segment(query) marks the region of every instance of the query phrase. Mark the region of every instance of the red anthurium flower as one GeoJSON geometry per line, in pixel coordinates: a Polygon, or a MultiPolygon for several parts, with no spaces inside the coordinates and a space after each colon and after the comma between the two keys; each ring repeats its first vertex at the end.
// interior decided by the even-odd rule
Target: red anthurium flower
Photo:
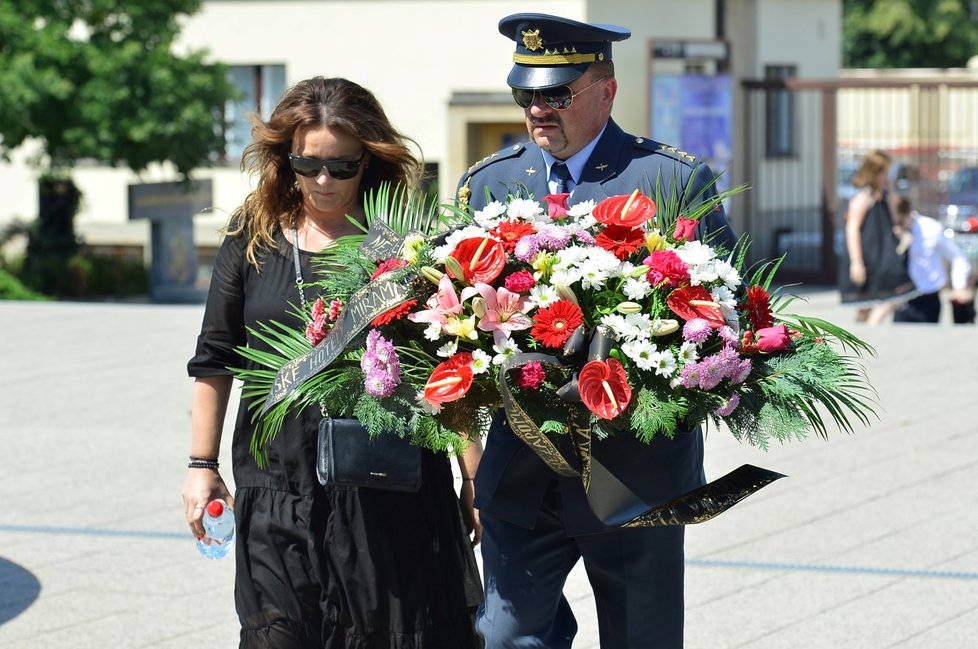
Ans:
{"type": "Polygon", "coordinates": [[[787,326],[782,324],[757,330],[755,332],[755,345],[762,353],[773,353],[785,350],[791,342],[792,338],[787,326]]]}
{"type": "Polygon", "coordinates": [[[450,271],[449,274],[457,279],[462,279],[471,284],[479,282],[489,284],[493,282],[503,270],[506,262],[506,255],[503,245],[499,242],[487,237],[477,237],[462,240],[450,255],[461,265],[464,273],[464,278],[457,278],[450,271]]]}
{"type": "Polygon", "coordinates": [[[589,361],[581,370],[578,377],[578,386],[582,401],[587,408],[596,415],[604,419],[612,419],[624,411],[630,402],[632,391],[627,382],[627,377],[623,366],[616,358],[610,358],[606,361],[589,361]]]}
{"type": "Polygon", "coordinates": [[[773,326],[773,318],[769,300],[770,296],[760,285],[754,285],[747,288],[745,294],[745,300],[740,306],[745,310],[752,329],[758,330],[773,326]]]}
{"type": "Polygon", "coordinates": [[[569,193],[560,193],[558,194],[550,194],[544,197],[548,210],[548,214],[551,219],[555,221],[567,216],[569,193]]]}
{"type": "Polygon", "coordinates": [[[703,286],[691,286],[674,290],[667,299],[668,306],[675,314],[687,321],[697,318],[706,319],[712,328],[719,329],[726,323],[719,306],[713,299],[709,292],[703,286]]]}
{"type": "Polygon", "coordinates": [[[613,254],[619,259],[624,261],[632,254],[638,251],[644,245],[644,234],[641,229],[614,225],[609,225],[594,238],[597,245],[613,254]]]}
{"type": "Polygon", "coordinates": [[[489,232],[499,239],[507,252],[513,252],[518,241],[525,236],[532,234],[536,232],[532,225],[523,222],[508,220],[504,220],[489,232]]]}
{"type": "Polygon", "coordinates": [[[690,219],[682,217],[678,217],[675,226],[673,237],[676,241],[695,241],[695,229],[698,223],[698,221],[694,219],[690,219]]]}
{"type": "Polygon", "coordinates": [[[638,226],[654,218],[656,211],[655,203],[648,197],[635,190],[631,195],[610,197],[597,204],[592,212],[592,216],[599,222],[608,225],[617,225],[630,228],[638,226]]]}
{"type": "Polygon", "coordinates": [[[466,351],[457,354],[435,367],[424,388],[424,398],[430,402],[438,404],[455,401],[463,397],[471,386],[473,378],[472,355],[466,351]]]}

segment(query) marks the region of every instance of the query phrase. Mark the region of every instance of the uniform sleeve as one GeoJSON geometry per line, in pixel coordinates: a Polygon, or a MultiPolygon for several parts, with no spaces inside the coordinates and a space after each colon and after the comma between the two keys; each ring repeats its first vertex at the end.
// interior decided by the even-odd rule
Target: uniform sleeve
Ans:
{"type": "MultiPolygon", "coordinates": [[[[717,209],[703,216],[700,221],[697,234],[701,240],[707,234],[713,235],[710,241],[711,245],[721,245],[729,252],[734,250],[737,240],[721,202],[717,209]]],[[[690,186],[687,195],[691,197],[700,197],[699,201],[717,195],[715,177],[710,167],[704,163],[700,163],[693,167],[689,180],[690,186]]]]}
{"type": "Polygon", "coordinates": [[[201,330],[197,340],[195,355],[188,361],[188,372],[191,377],[230,375],[229,367],[242,367],[243,360],[235,348],[246,345],[246,334],[244,320],[244,274],[247,262],[244,257],[245,247],[245,236],[225,237],[215,259],[201,330]]]}

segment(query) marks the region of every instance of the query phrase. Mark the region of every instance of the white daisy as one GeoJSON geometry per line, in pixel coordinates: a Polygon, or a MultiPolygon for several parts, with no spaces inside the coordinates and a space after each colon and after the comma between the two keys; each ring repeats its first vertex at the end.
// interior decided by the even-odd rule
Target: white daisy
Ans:
{"type": "Polygon", "coordinates": [[[488,230],[497,226],[501,220],[501,218],[506,212],[506,207],[501,201],[493,201],[485,206],[482,210],[477,210],[473,216],[473,220],[478,224],[488,230]]]}
{"type": "Polygon", "coordinates": [[[442,325],[437,322],[431,322],[424,330],[424,337],[428,340],[433,341],[438,340],[442,333],[442,325]]]}
{"type": "Polygon", "coordinates": [[[521,352],[515,341],[510,338],[506,338],[499,343],[493,345],[493,350],[497,352],[497,355],[492,358],[492,363],[496,365],[502,364],[508,356],[521,352]]]}
{"type": "Polygon", "coordinates": [[[681,345],[678,351],[679,360],[684,364],[695,362],[699,359],[699,356],[696,344],[689,341],[684,341],[681,345]]]}
{"type": "Polygon", "coordinates": [[[529,301],[539,308],[544,308],[549,306],[560,299],[560,298],[553,286],[546,284],[538,284],[531,289],[529,295],[529,301]]]}
{"type": "Polygon", "coordinates": [[[450,341],[439,348],[436,352],[437,356],[448,358],[452,356],[456,353],[457,349],[457,343],[453,341],[450,341]]]}
{"type": "Polygon", "coordinates": [[[589,259],[580,264],[580,277],[582,285],[585,289],[602,289],[610,274],[611,267],[599,261],[589,259]]]}
{"type": "Polygon", "coordinates": [[[621,345],[622,352],[632,360],[641,370],[652,370],[656,368],[657,347],[647,340],[631,340],[621,345]]]}
{"type": "Polygon", "coordinates": [[[630,278],[626,280],[622,288],[623,294],[631,300],[639,300],[647,296],[651,290],[651,286],[645,278],[630,278]]]}
{"type": "Polygon", "coordinates": [[[474,374],[480,374],[486,372],[492,362],[492,357],[487,353],[480,349],[472,351],[472,360],[473,358],[472,369],[474,374]]]}
{"type": "Polygon", "coordinates": [[[532,221],[545,212],[542,207],[537,201],[517,198],[510,201],[506,211],[508,217],[512,219],[520,219],[528,221],[532,221]]]}
{"type": "Polygon", "coordinates": [[[677,368],[676,358],[670,350],[665,350],[661,351],[657,351],[651,355],[650,359],[655,369],[655,373],[660,376],[669,377],[673,375],[677,368]]]}

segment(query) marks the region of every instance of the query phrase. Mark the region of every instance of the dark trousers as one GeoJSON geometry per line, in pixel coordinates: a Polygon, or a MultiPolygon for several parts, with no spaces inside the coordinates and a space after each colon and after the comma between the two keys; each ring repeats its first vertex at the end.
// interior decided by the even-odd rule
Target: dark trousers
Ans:
{"type": "Polygon", "coordinates": [[[925,294],[912,299],[903,305],[894,313],[893,322],[918,323],[938,323],[940,318],[941,306],[939,293],[935,293],[925,294]]]}
{"type": "Polygon", "coordinates": [[[486,640],[486,649],[569,649],[578,627],[563,590],[567,576],[582,557],[596,604],[601,647],[607,649],[680,649],[683,645],[684,607],[684,526],[616,530],[606,533],[570,537],[565,534],[559,512],[559,498],[552,489],[534,529],[527,529],[481,513],[485,598],[478,612],[477,628],[486,640]]]}

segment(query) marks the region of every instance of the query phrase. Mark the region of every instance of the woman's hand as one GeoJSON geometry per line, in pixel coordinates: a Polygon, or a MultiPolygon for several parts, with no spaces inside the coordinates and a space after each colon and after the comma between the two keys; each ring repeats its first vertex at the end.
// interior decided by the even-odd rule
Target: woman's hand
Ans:
{"type": "Polygon", "coordinates": [[[223,499],[233,511],[234,505],[234,500],[227,488],[217,469],[201,469],[189,468],[182,493],[183,502],[185,507],[186,519],[195,538],[199,539],[203,538],[205,534],[202,522],[204,509],[211,500],[218,499],[223,499]]]}
{"type": "Polygon", "coordinates": [[[470,538],[470,542],[473,548],[481,542],[482,527],[480,522],[478,509],[474,508],[474,481],[470,478],[464,478],[460,490],[459,498],[462,508],[462,514],[467,534],[470,538]]]}
{"type": "Polygon", "coordinates": [[[865,265],[861,262],[850,262],[849,273],[850,279],[855,286],[863,286],[866,281],[866,270],[865,265]]]}

